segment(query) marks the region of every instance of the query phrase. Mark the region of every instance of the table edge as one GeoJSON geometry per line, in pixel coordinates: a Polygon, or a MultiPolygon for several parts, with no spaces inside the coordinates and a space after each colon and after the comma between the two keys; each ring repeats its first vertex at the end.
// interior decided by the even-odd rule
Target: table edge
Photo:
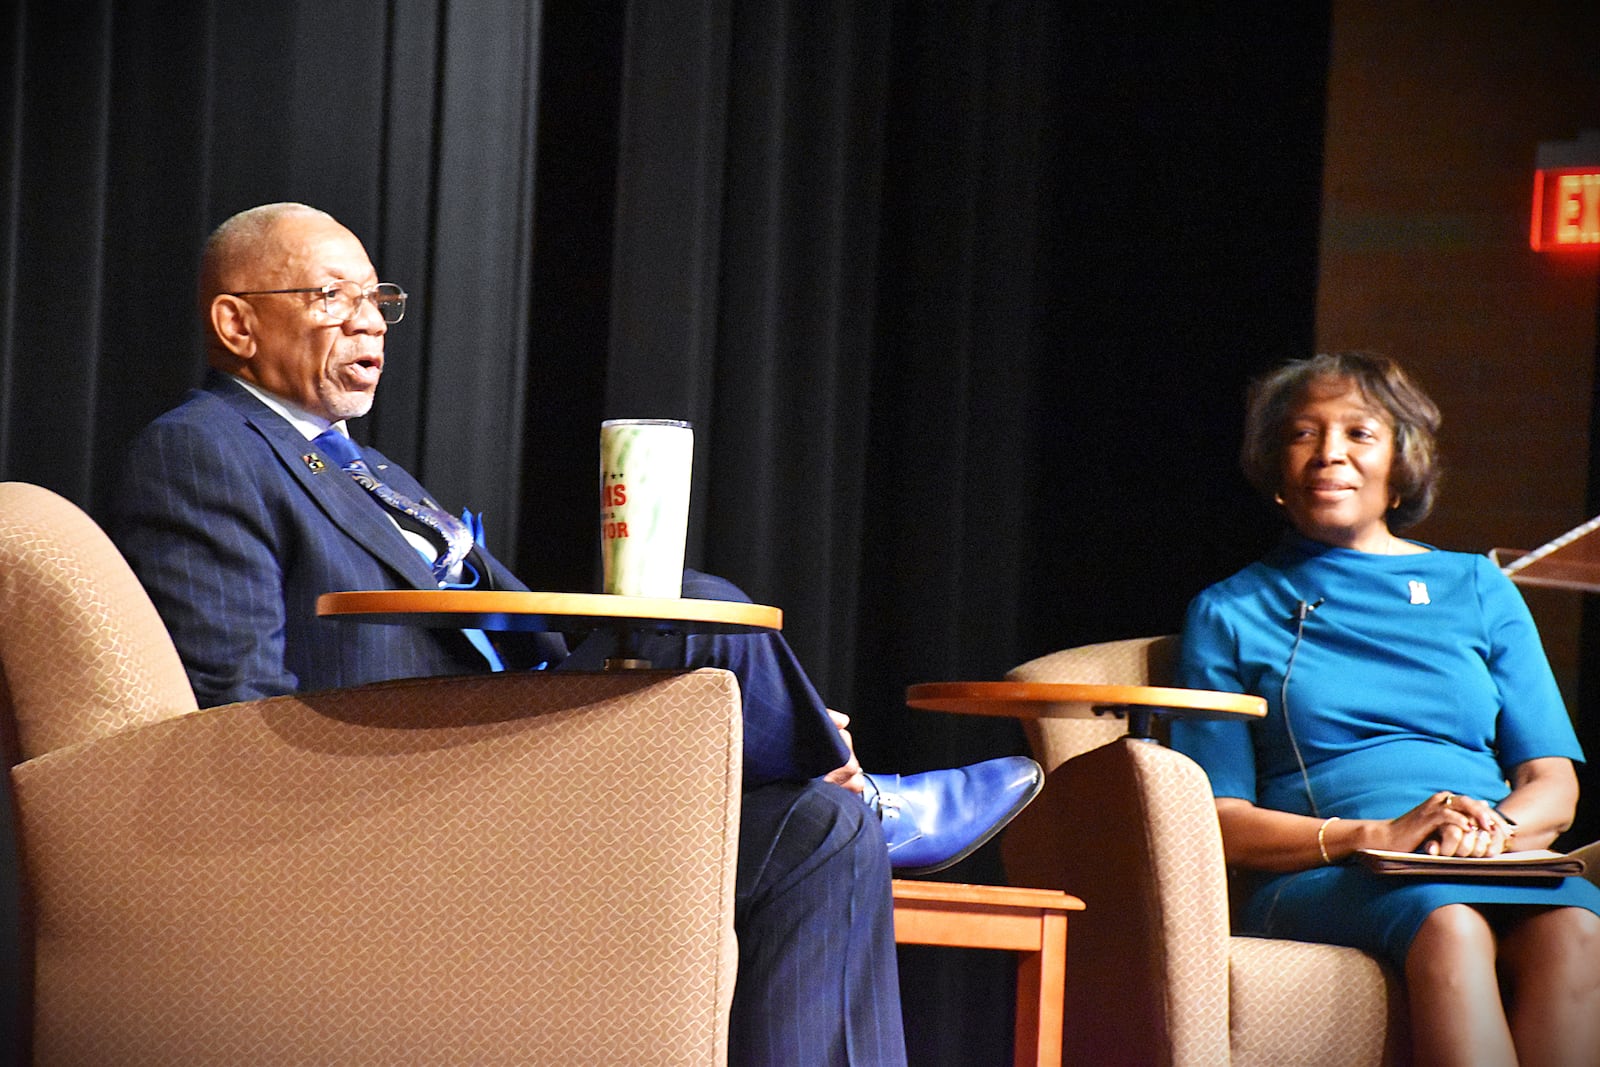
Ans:
{"type": "Polygon", "coordinates": [[[319,618],[381,614],[485,615],[555,615],[594,618],[665,620],[730,624],[781,631],[783,620],[782,610],[772,606],[733,601],[678,598],[625,597],[597,594],[500,590],[351,590],[323,593],[317,598],[316,611],[319,618]]]}
{"type": "Polygon", "coordinates": [[[1096,707],[1140,707],[1158,711],[1164,708],[1262,719],[1266,713],[1266,700],[1254,695],[1174,687],[1085,683],[1058,683],[1007,681],[914,683],[906,689],[906,702],[909,706],[931,710],[957,710],[953,705],[966,702],[996,705],[1010,703],[1022,707],[1038,705],[1084,705],[1096,707]]]}

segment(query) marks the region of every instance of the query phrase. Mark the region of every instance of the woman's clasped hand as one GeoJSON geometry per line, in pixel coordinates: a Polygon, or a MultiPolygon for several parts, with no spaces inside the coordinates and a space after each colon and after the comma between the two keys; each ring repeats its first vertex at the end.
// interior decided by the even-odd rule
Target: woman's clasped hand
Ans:
{"type": "Polygon", "coordinates": [[[1421,844],[1401,850],[1426,852],[1431,855],[1450,857],[1493,857],[1511,849],[1516,827],[1487,802],[1446,791],[1437,794],[1395,821],[1402,840],[1406,840],[1420,823],[1425,829],[1421,844]]]}

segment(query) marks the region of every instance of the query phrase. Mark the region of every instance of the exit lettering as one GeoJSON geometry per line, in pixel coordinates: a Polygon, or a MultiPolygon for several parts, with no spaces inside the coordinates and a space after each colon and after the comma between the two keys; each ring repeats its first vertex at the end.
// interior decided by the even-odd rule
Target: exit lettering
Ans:
{"type": "Polygon", "coordinates": [[[1531,246],[1536,251],[1584,250],[1600,248],[1600,170],[1579,171],[1536,171],[1531,235],[1531,246]]]}

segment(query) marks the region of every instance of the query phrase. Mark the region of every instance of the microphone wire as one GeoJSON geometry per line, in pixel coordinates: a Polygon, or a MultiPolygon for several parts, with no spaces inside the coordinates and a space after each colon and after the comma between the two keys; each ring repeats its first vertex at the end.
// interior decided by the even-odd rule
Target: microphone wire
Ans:
{"type": "Polygon", "coordinates": [[[1323,603],[1323,598],[1318,598],[1313,604],[1302,600],[1298,601],[1294,619],[1296,626],[1294,639],[1284,671],[1280,688],[1280,705],[1286,730],[1296,762],[1300,770],[1307,798],[1313,817],[1321,818],[1320,812],[1309,777],[1307,766],[1303,758],[1293,729],[1288,697],[1288,687],[1290,678],[1304,634],[1305,624],[1311,613],[1323,603]]]}

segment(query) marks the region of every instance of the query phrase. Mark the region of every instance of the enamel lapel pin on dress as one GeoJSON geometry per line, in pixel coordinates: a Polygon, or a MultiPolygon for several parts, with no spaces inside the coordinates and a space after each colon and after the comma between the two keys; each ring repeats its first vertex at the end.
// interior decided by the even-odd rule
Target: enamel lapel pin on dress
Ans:
{"type": "Polygon", "coordinates": [[[1425,583],[1417,580],[1409,580],[1410,603],[1414,605],[1425,605],[1431,603],[1425,583]]]}

